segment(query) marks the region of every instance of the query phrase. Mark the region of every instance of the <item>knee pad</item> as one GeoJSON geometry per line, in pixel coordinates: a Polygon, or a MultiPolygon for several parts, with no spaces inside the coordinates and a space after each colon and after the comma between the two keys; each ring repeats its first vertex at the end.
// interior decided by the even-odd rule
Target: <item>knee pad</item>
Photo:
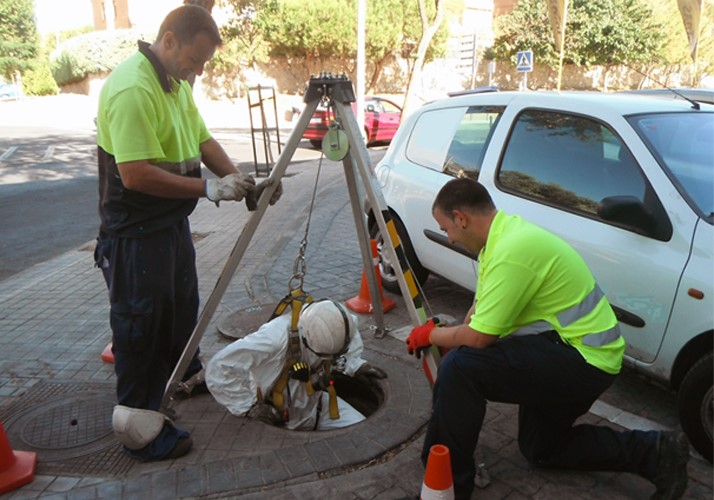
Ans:
{"type": "Polygon", "coordinates": [[[154,440],[159,434],[163,428],[165,422],[170,420],[164,414],[154,411],[128,407],[123,405],[116,405],[113,412],[112,423],[113,429],[118,440],[127,448],[131,450],[138,450],[143,448],[154,440]]]}

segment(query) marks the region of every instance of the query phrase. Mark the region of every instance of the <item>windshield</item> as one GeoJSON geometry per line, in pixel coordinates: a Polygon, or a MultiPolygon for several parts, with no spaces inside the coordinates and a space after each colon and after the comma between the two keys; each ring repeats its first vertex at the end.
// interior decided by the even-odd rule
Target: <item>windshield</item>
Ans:
{"type": "Polygon", "coordinates": [[[710,219],[714,216],[714,113],[701,111],[694,111],[686,113],[673,113],[642,115],[630,117],[630,122],[662,165],[678,183],[683,195],[692,203],[700,214],[710,219]]]}

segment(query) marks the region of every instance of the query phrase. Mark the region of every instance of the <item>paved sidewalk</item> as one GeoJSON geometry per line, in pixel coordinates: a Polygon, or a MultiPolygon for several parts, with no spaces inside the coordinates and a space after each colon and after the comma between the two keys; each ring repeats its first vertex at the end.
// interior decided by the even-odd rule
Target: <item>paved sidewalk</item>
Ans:
{"type": "MultiPolygon", "coordinates": [[[[419,456],[430,408],[430,390],[419,364],[407,354],[401,338],[409,327],[407,312],[399,296],[397,309],[384,317],[395,335],[376,340],[371,332],[372,317],[363,317],[359,326],[365,343],[365,358],[388,372],[388,378],[372,391],[383,399],[381,406],[362,423],[340,430],[321,432],[288,431],[229,414],[207,394],[180,402],[178,425],[192,432],[195,448],[182,459],[146,464],[134,462],[122,454],[111,432],[114,383],[113,367],[99,358],[110,337],[106,291],[98,269],[94,268],[90,244],[0,282],[0,419],[15,450],[37,449],[39,461],[34,482],[5,495],[9,498],[103,499],[110,498],[382,499],[414,498],[420,491],[423,474],[419,456]]],[[[267,211],[203,339],[201,347],[204,360],[232,341],[217,330],[229,320],[249,332],[267,319],[275,303],[285,295],[304,230],[317,168],[315,160],[291,164],[284,180],[284,198],[267,211]]],[[[532,470],[520,454],[516,443],[517,409],[511,405],[490,404],[476,456],[486,472],[473,498],[498,499],[648,499],[654,488],[646,481],[632,474],[571,472],[532,470]]],[[[341,164],[323,164],[308,239],[305,290],[317,298],[344,300],[358,293],[361,275],[361,260],[341,164]]],[[[222,203],[220,208],[201,200],[191,220],[196,247],[202,300],[207,299],[248,216],[243,204],[222,203]]],[[[633,425],[617,414],[618,408],[637,407],[638,424],[676,428],[676,418],[659,407],[638,407],[654,389],[624,373],[628,388],[616,384],[584,419],[620,427],[633,425]]],[[[460,317],[468,307],[472,295],[438,278],[431,278],[424,289],[433,311],[460,317]]],[[[689,466],[690,482],[685,499],[712,498],[712,468],[700,458],[693,456],[689,466]]],[[[670,409],[674,402],[665,394],[662,406],[670,409]]]]}

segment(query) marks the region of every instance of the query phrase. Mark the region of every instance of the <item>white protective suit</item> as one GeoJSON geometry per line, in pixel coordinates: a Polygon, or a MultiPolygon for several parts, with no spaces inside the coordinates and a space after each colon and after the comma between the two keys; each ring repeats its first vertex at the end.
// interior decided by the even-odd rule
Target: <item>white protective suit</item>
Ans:
{"type": "MultiPolygon", "coordinates": [[[[206,365],[206,384],[215,399],[233,414],[239,416],[245,416],[256,402],[258,388],[264,396],[269,394],[284,368],[288,354],[288,343],[291,318],[289,313],[278,317],[261,326],[259,330],[236,341],[219,351],[206,365]]],[[[305,383],[290,378],[288,384],[291,400],[288,410],[289,418],[285,425],[290,430],[325,430],[343,427],[362,421],[365,417],[345,401],[338,397],[339,419],[332,420],[329,415],[329,397],[327,391],[315,391],[312,396],[308,396],[305,383]],[[321,411],[317,410],[322,397],[321,411]]],[[[341,372],[352,377],[366,361],[360,357],[363,350],[363,342],[356,327],[344,356],[345,362],[341,372]]],[[[322,363],[322,359],[303,347],[301,351],[301,360],[315,369],[322,363]]]]}

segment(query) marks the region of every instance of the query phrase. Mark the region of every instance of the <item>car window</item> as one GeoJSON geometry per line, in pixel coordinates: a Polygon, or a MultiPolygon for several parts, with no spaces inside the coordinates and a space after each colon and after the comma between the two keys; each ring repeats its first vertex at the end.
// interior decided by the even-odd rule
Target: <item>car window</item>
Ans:
{"type": "Polygon", "coordinates": [[[392,113],[401,113],[401,111],[399,107],[389,101],[382,100],[381,103],[382,108],[383,112],[392,113]]]}
{"type": "Polygon", "coordinates": [[[377,100],[369,100],[365,105],[365,110],[368,112],[375,112],[380,113],[384,112],[384,108],[382,102],[377,100]]]}
{"type": "Polygon", "coordinates": [[[498,184],[506,190],[532,198],[595,218],[602,218],[601,210],[608,200],[617,199],[636,200],[651,213],[661,213],[663,209],[634,159],[619,137],[605,125],[590,118],[558,112],[539,110],[526,110],[518,117],[510,134],[497,176],[498,184]]]}
{"type": "Polygon", "coordinates": [[[466,176],[476,180],[480,171],[484,153],[494,127],[503,112],[503,107],[487,106],[473,106],[468,108],[461,119],[447,152],[443,167],[444,171],[456,176],[466,176]]]}
{"type": "Polygon", "coordinates": [[[669,172],[676,180],[685,197],[690,200],[702,216],[710,218],[714,215],[714,113],[691,112],[642,115],[628,118],[665,170],[669,172]]]}
{"type": "Polygon", "coordinates": [[[494,126],[503,111],[502,107],[483,106],[455,107],[428,111],[419,116],[414,126],[406,148],[406,155],[411,162],[439,171],[443,171],[455,176],[464,175],[477,178],[484,152],[494,126]]]}

